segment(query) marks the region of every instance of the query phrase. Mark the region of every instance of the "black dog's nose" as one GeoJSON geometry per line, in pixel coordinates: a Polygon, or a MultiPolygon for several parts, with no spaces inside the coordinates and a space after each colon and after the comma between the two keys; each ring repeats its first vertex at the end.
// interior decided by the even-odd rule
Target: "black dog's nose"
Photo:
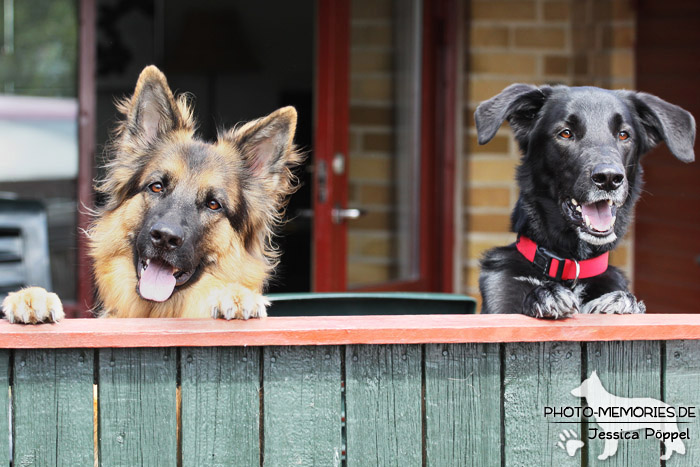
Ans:
{"type": "Polygon", "coordinates": [[[594,167],[591,175],[591,179],[598,188],[605,191],[614,191],[622,185],[625,179],[625,175],[621,168],[615,165],[609,164],[599,164],[594,167]]]}
{"type": "Polygon", "coordinates": [[[174,250],[180,247],[183,243],[184,234],[182,228],[178,226],[168,225],[159,222],[154,224],[150,231],[151,242],[152,242],[154,246],[168,250],[174,250]]]}

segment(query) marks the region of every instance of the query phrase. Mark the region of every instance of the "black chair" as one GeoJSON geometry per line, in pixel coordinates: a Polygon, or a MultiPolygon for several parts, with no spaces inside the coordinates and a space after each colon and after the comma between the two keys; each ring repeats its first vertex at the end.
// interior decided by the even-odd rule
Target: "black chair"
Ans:
{"type": "Polygon", "coordinates": [[[0,302],[10,292],[26,286],[40,286],[51,291],[51,284],[46,210],[42,203],[35,201],[0,199],[0,302]]]}

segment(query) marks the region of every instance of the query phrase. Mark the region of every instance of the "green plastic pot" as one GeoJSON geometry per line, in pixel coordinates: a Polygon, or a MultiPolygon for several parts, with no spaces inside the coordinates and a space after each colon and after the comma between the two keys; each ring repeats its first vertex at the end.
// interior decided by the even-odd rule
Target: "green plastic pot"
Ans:
{"type": "Polygon", "coordinates": [[[435,314],[474,314],[476,306],[476,300],[472,297],[458,294],[393,292],[359,293],[346,292],[342,293],[307,293],[271,294],[267,296],[272,303],[268,310],[269,316],[333,316],[356,315],[412,315],[435,314]]]}

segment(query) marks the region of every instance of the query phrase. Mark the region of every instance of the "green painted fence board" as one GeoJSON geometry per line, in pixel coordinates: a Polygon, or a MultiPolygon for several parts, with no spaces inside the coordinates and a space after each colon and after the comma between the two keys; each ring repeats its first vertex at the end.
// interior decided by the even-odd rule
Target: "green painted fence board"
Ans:
{"type": "Polygon", "coordinates": [[[426,454],[428,466],[501,466],[501,422],[500,357],[498,344],[455,344],[435,345],[425,345],[425,400],[426,422],[426,454]]]}
{"type": "MultiPolygon", "coordinates": [[[[583,428],[600,428],[593,420],[582,426],[579,419],[545,417],[544,407],[585,407],[586,401],[570,393],[595,370],[608,392],[616,396],[663,399],[674,407],[694,407],[697,416],[700,404],[700,341],[633,341],[625,342],[565,342],[483,344],[380,345],[137,349],[0,350],[0,465],[10,464],[8,408],[13,408],[14,465],[92,465],[94,460],[93,387],[96,351],[99,355],[98,378],[99,456],[102,465],[203,466],[215,465],[324,466],[342,465],[343,447],[341,382],[344,368],[347,453],[347,465],[508,466],[659,466],[662,446],[654,439],[620,440],[615,454],[603,462],[597,459],[604,449],[605,440],[589,439],[583,428]],[[571,457],[557,444],[565,430],[575,432],[585,446],[571,457]],[[178,448],[177,392],[178,358],[180,354],[181,408],[180,452],[178,448]],[[11,400],[8,385],[12,374],[11,400]]],[[[700,417],[686,418],[677,427],[690,430],[690,440],[684,440],[686,455],[675,453],[666,467],[700,466],[700,417]]]]}
{"type": "MultiPolygon", "coordinates": [[[[656,341],[627,341],[623,342],[592,342],[587,344],[587,377],[595,370],[605,389],[613,395],[623,397],[661,398],[661,382],[660,343],[656,341]]],[[[632,466],[639,467],[660,465],[660,442],[650,439],[644,439],[643,433],[640,440],[619,440],[616,453],[605,460],[605,465],[610,467],[621,466],[632,466]]],[[[602,464],[598,458],[604,451],[605,440],[597,439],[587,440],[589,465],[594,466],[602,464]]],[[[595,422],[589,422],[589,427],[600,428],[595,422]]]]}
{"type": "Polygon", "coordinates": [[[181,348],[182,446],[183,466],[216,466],[227,465],[251,466],[260,464],[260,432],[259,425],[260,403],[260,348],[241,348],[222,347],[218,348],[181,348]]]}
{"type": "Polygon", "coordinates": [[[10,350],[0,350],[0,464],[5,465],[9,465],[10,458],[9,423],[9,370],[9,360],[10,350]]]}
{"type": "Polygon", "coordinates": [[[15,464],[20,466],[63,465],[67,466],[90,465],[94,464],[93,405],[94,352],[90,350],[16,350],[14,360],[13,404],[14,426],[14,450],[15,464]]]}
{"type": "Polygon", "coordinates": [[[175,466],[177,462],[176,389],[176,349],[154,349],[100,349],[99,354],[99,447],[101,464],[107,466],[175,466]]]}
{"type": "Polygon", "coordinates": [[[264,464],[275,467],[291,465],[308,466],[336,466],[341,464],[342,449],[341,422],[341,365],[340,350],[338,346],[286,347],[266,347],[264,353],[264,464]]]}
{"type": "Polygon", "coordinates": [[[347,462],[349,466],[362,466],[373,465],[409,467],[422,465],[421,360],[421,347],[417,345],[357,345],[346,347],[346,384],[347,462]]]}
{"type": "Polygon", "coordinates": [[[686,452],[683,456],[677,452],[673,453],[670,459],[666,461],[666,467],[696,467],[700,465],[700,341],[667,341],[666,346],[666,365],[663,384],[665,402],[678,409],[694,407],[695,418],[687,417],[680,417],[676,420],[689,423],[677,423],[678,429],[682,431],[688,428],[690,440],[682,440],[686,452]]]}
{"type": "Polygon", "coordinates": [[[580,384],[581,368],[581,348],[580,343],[546,342],[544,343],[521,343],[505,344],[504,366],[505,463],[510,466],[580,465],[580,449],[572,457],[557,445],[562,434],[566,440],[574,438],[565,436],[572,430],[581,438],[579,419],[556,419],[545,416],[545,407],[569,407],[579,405],[579,399],[571,395],[570,391],[580,384]],[[556,421],[563,421],[567,423],[552,423],[556,421]]]}

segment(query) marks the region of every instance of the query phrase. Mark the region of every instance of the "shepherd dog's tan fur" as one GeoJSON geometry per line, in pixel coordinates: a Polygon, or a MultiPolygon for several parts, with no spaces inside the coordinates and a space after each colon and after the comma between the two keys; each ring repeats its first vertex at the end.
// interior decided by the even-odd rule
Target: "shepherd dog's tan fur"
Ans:
{"type": "MultiPolygon", "coordinates": [[[[292,145],[297,113],[292,107],[282,108],[265,117],[220,133],[216,143],[207,143],[197,138],[191,109],[185,97],[175,98],[169,88],[165,76],[151,65],[141,73],[133,96],[116,104],[124,118],[117,128],[108,150],[111,161],[106,168],[106,178],[95,187],[106,201],[88,233],[101,317],[205,317],[244,318],[265,316],[266,299],[262,295],[265,284],[277,261],[278,254],[271,242],[274,228],[281,218],[287,196],[294,190],[294,178],[289,170],[302,160],[292,145]],[[152,216],[182,216],[187,224],[195,223],[199,233],[193,246],[198,267],[189,282],[177,287],[169,298],[161,302],[146,300],[139,295],[137,268],[142,267],[138,256],[144,230],[153,224],[152,216]],[[202,205],[209,202],[213,192],[225,199],[220,210],[207,211],[202,205]],[[191,205],[178,200],[164,212],[164,191],[192,201],[191,205]],[[162,183],[163,193],[154,196],[154,181],[162,183]],[[173,206],[188,213],[172,213],[173,206]]],[[[55,321],[64,317],[58,301],[39,288],[28,288],[9,295],[3,303],[3,310],[10,321],[25,322],[55,321]]]]}

